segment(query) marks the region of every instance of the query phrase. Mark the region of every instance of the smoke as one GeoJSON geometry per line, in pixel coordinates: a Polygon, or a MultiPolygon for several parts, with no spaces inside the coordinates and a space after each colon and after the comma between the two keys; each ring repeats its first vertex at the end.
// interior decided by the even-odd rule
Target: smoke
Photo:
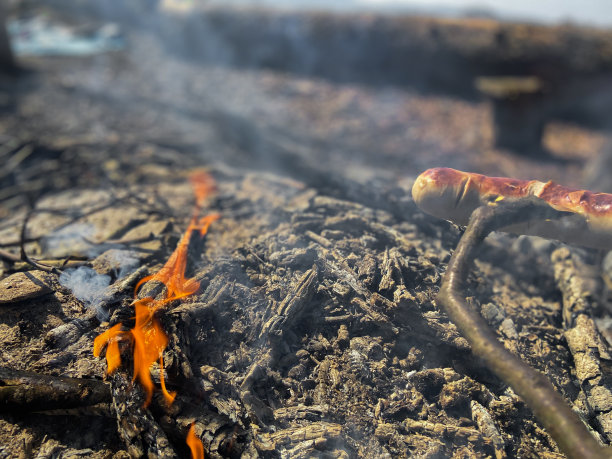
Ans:
{"type": "Polygon", "coordinates": [[[131,250],[117,249],[112,249],[106,252],[110,262],[114,265],[114,268],[118,280],[126,276],[135,270],[139,264],[139,260],[135,257],[135,253],[131,250]]]}
{"type": "Polygon", "coordinates": [[[112,287],[121,279],[136,270],[139,264],[139,260],[135,256],[133,251],[121,249],[110,249],[95,260],[94,264],[106,264],[116,275],[115,284],[111,284],[112,279],[110,274],[100,274],[93,268],[84,266],[68,269],[61,274],[59,278],[60,284],[72,291],[73,295],[91,309],[95,309],[97,317],[101,321],[108,320],[108,312],[106,308],[109,302],[115,298],[116,290],[112,287]]]}
{"type": "MultiPolygon", "coordinates": [[[[88,245],[86,252],[93,257],[104,251],[94,262],[94,266],[100,267],[109,274],[102,274],[90,267],[84,266],[65,270],[59,277],[60,284],[72,291],[73,295],[91,309],[95,309],[97,317],[102,321],[108,319],[108,312],[105,307],[114,296],[111,273],[116,278],[116,282],[133,272],[140,264],[135,252],[120,248],[122,246],[114,244],[109,251],[109,243],[94,246],[88,245]]],[[[49,238],[53,247],[57,248],[75,241],[82,241],[81,232],[68,231],[58,237],[53,236],[49,238]]],[[[89,225],[79,225],[79,231],[89,225]]]]}
{"type": "Polygon", "coordinates": [[[90,257],[94,257],[105,251],[99,247],[92,245],[88,240],[94,236],[96,229],[94,225],[83,223],[74,223],[63,228],[42,239],[41,243],[44,252],[53,257],[60,257],[70,255],[84,254],[90,257]]]}
{"type": "Polygon", "coordinates": [[[103,307],[102,300],[111,282],[111,276],[98,274],[93,268],[82,266],[75,269],[69,269],[60,274],[59,281],[61,285],[71,290],[76,298],[82,301],[89,308],[95,308],[97,315],[100,320],[104,320],[108,317],[108,313],[103,307]]]}

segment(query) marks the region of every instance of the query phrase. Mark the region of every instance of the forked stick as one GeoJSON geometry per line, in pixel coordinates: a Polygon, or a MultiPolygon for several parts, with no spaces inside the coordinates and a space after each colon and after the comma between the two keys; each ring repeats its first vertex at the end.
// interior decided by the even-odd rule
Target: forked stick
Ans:
{"type": "Polygon", "coordinates": [[[612,456],[612,451],[602,447],[589,432],[577,414],[572,411],[563,398],[544,375],[532,368],[510,352],[501,344],[484,319],[466,303],[465,287],[470,265],[473,261],[478,247],[490,232],[515,224],[526,224],[533,221],[548,220],[558,222],[569,214],[554,209],[544,201],[535,197],[528,197],[520,200],[509,201],[487,206],[481,206],[472,212],[467,228],[449,262],[437,300],[471,345],[473,353],[482,359],[493,372],[510,386],[529,406],[539,421],[568,457],[579,459],[604,458],[612,456]]]}

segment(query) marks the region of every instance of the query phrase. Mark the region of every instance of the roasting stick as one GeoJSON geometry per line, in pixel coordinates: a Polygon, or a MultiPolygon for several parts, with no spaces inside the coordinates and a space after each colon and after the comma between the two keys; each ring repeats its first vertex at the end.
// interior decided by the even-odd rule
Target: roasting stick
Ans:
{"type": "MultiPolygon", "coordinates": [[[[571,409],[545,376],[532,368],[507,350],[499,341],[484,319],[466,303],[464,291],[471,261],[475,258],[478,247],[489,233],[499,229],[543,236],[594,247],[611,247],[606,242],[612,239],[605,231],[605,216],[612,201],[612,195],[573,190],[549,182],[521,181],[512,179],[494,178],[442,168],[427,170],[418,177],[413,187],[413,197],[417,205],[426,212],[462,224],[467,224],[467,228],[449,262],[437,300],[469,342],[475,355],[479,357],[527,403],[537,418],[568,457],[579,459],[612,457],[612,451],[599,445],[581,420],[571,409]],[[575,231],[584,230],[585,242],[575,231]],[[606,208],[605,196],[610,203],[606,208]]],[[[612,234],[612,223],[607,231],[612,234]]]]}

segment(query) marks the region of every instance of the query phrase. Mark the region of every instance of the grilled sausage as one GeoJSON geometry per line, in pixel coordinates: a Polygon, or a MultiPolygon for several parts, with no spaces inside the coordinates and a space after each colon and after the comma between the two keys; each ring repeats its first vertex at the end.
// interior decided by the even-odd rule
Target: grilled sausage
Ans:
{"type": "Polygon", "coordinates": [[[463,172],[448,168],[434,168],[423,172],[416,180],[412,189],[413,200],[425,213],[466,226],[473,211],[483,205],[493,205],[503,200],[515,200],[532,196],[542,200],[554,209],[573,214],[559,220],[538,220],[512,225],[502,229],[511,233],[534,235],[557,240],[572,244],[603,249],[612,249],[612,194],[594,192],[573,189],[559,185],[551,181],[547,182],[520,180],[511,178],[491,177],[474,173],[463,172]]]}

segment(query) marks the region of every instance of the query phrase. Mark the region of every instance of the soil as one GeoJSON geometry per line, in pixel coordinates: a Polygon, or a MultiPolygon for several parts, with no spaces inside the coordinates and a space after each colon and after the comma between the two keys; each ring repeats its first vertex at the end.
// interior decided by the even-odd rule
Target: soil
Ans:
{"type": "MultiPolygon", "coordinates": [[[[208,457],[564,457],[518,396],[472,355],[469,345],[434,301],[448,260],[461,235],[462,229],[424,214],[411,202],[411,183],[424,168],[443,165],[482,173],[557,181],[580,187],[585,164],[605,151],[608,134],[572,126],[550,125],[545,138],[557,160],[547,161],[493,148],[491,110],[486,103],[416,93],[404,88],[347,84],[273,71],[207,66],[168,54],[161,42],[141,31],[131,33],[125,51],[86,58],[22,58],[23,73],[0,79],[0,217],[0,247],[3,251],[0,286],[0,366],[7,371],[0,385],[0,457],[188,457],[185,437],[192,422],[208,457]],[[167,406],[158,391],[149,409],[143,409],[144,392],[132,379],[131,359],[126,345],[121,369],[108,377],[104,358],[93,357],[93,338],[117,323],[131,323],[133,288],[139,279],[158,270],[170,256],[189,221],[194,200],[188,174],[203,167],[216,179],[217,191],[208,200],[204,211],[221,213],[202,244],[191,245],[188,273],[201,283],[199,293],[168,305],[158,316],[170,340],[164,356],[168,387],[178,393],[173,406],[167,406]],[[67,386],[86,380],[109,394],[107,399],[78,398],[45,404],[42,387],[52,384],[36,376],[64,377],[67,386]],[[82,292],[63,278],[81,267],[102,285],[82,292]],[[44,272],[18,259],[21,240],[28,255],[64,273],[44,272]],[[25,396],[15,396],[14,386],[27,388],[25,396]],[[25,239],[20,233],[27,217],[25,239]]],[[[612,411],[605,323],[608,317],[598,254],[541,239],[495,234],[488,239],[472,271],[467,294],[508,348],[547,376],[604,444],[612,440],[612,411]]],[[[152,369],[159,388],[159,366],[152,369]]]]}

